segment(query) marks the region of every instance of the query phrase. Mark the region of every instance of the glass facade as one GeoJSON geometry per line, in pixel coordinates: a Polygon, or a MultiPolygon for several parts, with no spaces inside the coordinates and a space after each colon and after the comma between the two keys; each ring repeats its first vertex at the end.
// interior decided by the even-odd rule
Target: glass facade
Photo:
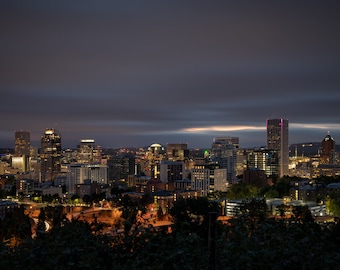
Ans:
{"type": "Polygon", "coordinates": [[[279,176],[281,177],[285,175],[289,175],[289,155],[288,134],[288,119],[267,119],[267,149],[277,150],[278,156],[279,176]]]}
{"type": "Polygon", "coordinates": [[[41,146],[40,150],[41,166],[42,180],[53,180],[53,177],[61,171],[61,157],[62,153],[61,144],[61,136],[57,130],[51,129],[46,129],[44,133],[41,137],[41,146]]]}
{"type": "Polygon", "coordinates": [[[14,152],[15,156],[30,156],[30,132],[26,131],[16,131],[15,134],[15,147],[14,152]]]}

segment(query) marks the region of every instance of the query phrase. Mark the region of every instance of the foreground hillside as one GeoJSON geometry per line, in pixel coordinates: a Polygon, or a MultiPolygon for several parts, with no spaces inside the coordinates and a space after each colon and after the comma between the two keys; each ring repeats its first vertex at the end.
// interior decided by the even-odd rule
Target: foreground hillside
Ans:
{"type": "Polygon", "coordinates": [[[0,269],[61,269],[210,269],[339,269],[340,261],[340,225],[336,223],[330,223],[323,225],[316,224],[307,212],[297,212],[295,216],[288,219],[268,219],[261,210],[261,202],[251,202],[245,210],[242,215],[229,220],[223,224],[218,221],[209,224],[209,213],[214,210],[214,205],[204,199],[199,200],[179,201],[170,211],[173,217],[173,225],[170,229],[138,226],[132,223],[133,219],[126,219],[123,232],[110,235],[102,234],[103,225],[95,222],[91,223],[78,220],[59,220],[49,233],[40,232],[35,239],[23,236],[12,249],[4,242],[1,247],[0,260],[0,269]]]}

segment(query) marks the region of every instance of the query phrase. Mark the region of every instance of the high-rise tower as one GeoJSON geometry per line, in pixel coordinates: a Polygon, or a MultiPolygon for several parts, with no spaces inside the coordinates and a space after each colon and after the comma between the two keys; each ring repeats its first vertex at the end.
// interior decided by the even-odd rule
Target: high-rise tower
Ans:
{"type": "Polygon", "coordinates": [[[15,141],[14,154],[11,158],[11,164],[12,168],[18,169],[18,172],[25,172],[29,170],[30,168],[29,160],[30,156],[30,132],[26,131],[16,131],[15,134],[15,141]]]}
{"type": "Polygon", "coordinates": [[[40,151],[41,165],[41,171],[43,180],[53,180],[53,176],[59,173],[61,168],[61,136],[57,130],[51,129],[46,129],[44,133],[41,137],[41,147],[40,151]]]}
{"type": "Polygon", "coordinates": [[[189,152],[188,148],[186,143],[168,143],[167,146],[167,156],[168,160],[173,161],[183,161],[188,158],[189,152]]]}
{"type": "Polygon", "coordinates": [[[322,151],[320,157],[320,162],[323,164],[334,164],[335,158],[335,141],[332,136],[328,133],[322,142],[322,151]]]}
{"type": "Polygon", "coordinates": [[[15,134],[15,144],[14,155],[17,156],[29,156],[30,154],[30,132],[26,131],[16,131],[15,134]]]}
{"type": "Polygon", "coordinates": [[[77,159],[78,163],[89,163],[94,162],[94,157],[95,141],[92,139],[82,139],[80,143],[81,144],[77,146],[77,159]]]}
{"type": "Polygon", "coordinates": [[[237,181],[236,174],[237,151],[239,147],[239,137],[231,137],[225,136],[227,137],[220,137],[214,138],[211,150],[211,160],[219,165],[223,168],[227,168],[227,179],[229,183],[234,183],[237,181]]]}
{"type": "Polygon", "coordinates": [[[267,124],[267,149],[275,150],[278,152],[279,170],[279,177],[289,174],[289,156],[288,133],[288,119],[267,119],[266,126],[267,124]]]}

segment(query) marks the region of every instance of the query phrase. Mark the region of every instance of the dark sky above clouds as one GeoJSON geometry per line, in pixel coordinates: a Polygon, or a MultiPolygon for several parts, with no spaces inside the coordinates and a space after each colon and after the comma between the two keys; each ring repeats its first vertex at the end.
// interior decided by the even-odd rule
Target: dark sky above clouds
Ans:
{"type": "Polygon", "coordinates": [[[340,1],[226,1],[88,1],[48,1],[44,0],[28,1],[0,1],[0,89],[1,93],[0,120],[0,147],[13,147],[15,130],[27,130],[31,132],[32,144],[38,146],[40,137],[46,128],[57,128],[61,133],[63,147],[75,147],[81,139],[91,138],[104,147],[146,146],[156,142],[160,144],[186,142],[191,147],[210,147],[214,136],[239,136],[241,147],[264,146],[266,141],[265,124],[266,118],[288,118],[290,125],[289,143],[321,141],[329,130],[337,143],[340,139],[340,1]]]}

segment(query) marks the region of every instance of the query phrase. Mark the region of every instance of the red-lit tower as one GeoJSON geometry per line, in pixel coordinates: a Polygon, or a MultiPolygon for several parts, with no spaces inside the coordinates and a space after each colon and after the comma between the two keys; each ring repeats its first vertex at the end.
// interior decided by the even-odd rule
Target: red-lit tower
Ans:
{"type": "Polygon", "coordinates": [[[323,164],[334,164],[335,158],[335,141],[332,136],[328,133],[325,137],[322,142],[322,148],[320,156],[320,163],[323,164]]]}

